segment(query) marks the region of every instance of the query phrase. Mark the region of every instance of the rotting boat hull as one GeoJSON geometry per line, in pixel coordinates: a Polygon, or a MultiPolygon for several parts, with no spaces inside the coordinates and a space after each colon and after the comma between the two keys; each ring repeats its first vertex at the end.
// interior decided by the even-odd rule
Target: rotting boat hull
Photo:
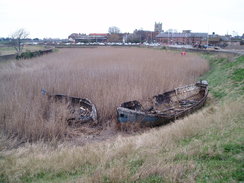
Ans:
{"type": "Polygon", "coordinates": [[[49,101],[54,102],[58,102],[62,103],[66,105],[68,110],[70,114],[69,118],[67,118],[67,121],[69,125],[77,125],[92,121],[96,122],[97,120],[97,111],[95,106],[89,99],[85,98],[81,98],[75,97],[59,94],[52,95],[48,94],[45,90],[42,90],[42,94],[47,95],[49,101]]]}
{"type": "Polygon", "coordinates": [[[193,112],[203,106],[207,99],[208,91],[208,85],[207,81],[201,81],[194,84],[181,87],[175,89],[153,97],[151,101],[152,105],[149,109],[145,109],[138,101],[131,101],[123,103],[120,107],[117,108],[117,117],[118,121],[122,124],[129,123],[139,123],[146,126],[154,126],[166,124],[177,119],[193,112]]]}

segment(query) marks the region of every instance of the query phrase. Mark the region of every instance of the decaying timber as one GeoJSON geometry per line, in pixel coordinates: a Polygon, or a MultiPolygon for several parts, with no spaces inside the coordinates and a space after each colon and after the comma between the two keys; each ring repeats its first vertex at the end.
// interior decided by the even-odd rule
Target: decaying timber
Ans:
{"type": "Polygon", "coordinates": [[[60,102],[66,105],[69,112],[69,114],[67,120],[68,124],[71,125],[82,124],[88,122],[94,121],[95,123],[97,120],[97,111],[95,106],[89,99],[83,98],[73,97],[65,95],[59,94],[52,95],[47,93],[46,91],[42,89],[42,94],[47,96],[49,101],[54,102],[60,102]]]}
{"type": "Polygon", "coordinates": [[[207,98],[208,92],[208,81],[200,81],[195,84],[193,84],[177,88],[173,90],[155,96],[151,99],[143,103],[136,101],[131,101],[123,103],[120,107],[117,108],[117,118],[120,123],[129,123],[138,122],[146,126],[152,126],[164,124],[169,123],[169,122],[184,116],[198,109],[203,106],[207,98]]]}

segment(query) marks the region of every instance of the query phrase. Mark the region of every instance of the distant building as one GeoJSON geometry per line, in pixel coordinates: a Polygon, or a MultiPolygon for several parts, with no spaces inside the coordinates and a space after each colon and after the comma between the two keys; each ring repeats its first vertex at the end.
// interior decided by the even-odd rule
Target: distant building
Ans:
{"type": "Polygon", "coordinates": [[[72,33],[72,34],[68,36],[68,40],[71,42],[77,42],[77,39],[81,39],[86,37],[86,34],[76,33],[72,33]]]}
{"type": "Polygon", "coordinates": [[[152,43],[156,42],[156,37],[159,33],[163,32],[162,27],[162,23],[159,23],[155,22],[154,27],[154,31],[146,30],[141,30],[135,29],[133,33],[132,34],[128,34],[126,35],[126,39],[123,39],[129,42],[136,43],[144,43],[142,42],[152,43]]]}
{"type": "Polygon", "coordinates": [[[209,45],[214,46],[224,47],[229,46],[239,46],[241,43],[241,38],[240,36],[236,37],[232,37],[231,35],[224,35],[224,36],[213,33],[214,34],[209,35],[209,45]]]}
{"type": "Polygon", "coordinates": [[[163,32],[159,33],[156,37],[157,42],[159,42],[165,44],[175,44],[192,45],[198,45],[207,44],[208,34],[209,33],[193,33],[189,30],[185,30],[181,33],[165,32],[163,32]]]}
{"type": "Polygon", "coordinates": [[[158,33],[163,31],[162,28],[162,23],[157,23],[155,22],[154,28],[154,32],[158,32],[158,33]]]}
{"type": "Polygon", "coordinates": [[[91,42],[106,42],[108,38],[108,35],[110,34],[104,33],[93,33],[89,34],[90,43],[91,42]]]}
{"type": "Polygon", "coordinates": [[[183,30],[182,33],[191,33],[191,30],[183,30]]]}
{"type": "Polygon", "coordinates": [[[156,42],[156,35],[158,35],[158,32],[151,31],[141,30],[136,30],[138,29],[134,30],[133,34],[130,34],[127,36],[127,40],[128,42],[137,43],[149,42],[148,43],[156,42]]]}
{"type": "Polygon", "coordinates": [[[108,38],[108,34],[98,33],[93,33],[88,35],[84,34],[76,33],[71,34],[68,38],[69,40],[69,41],[77,43],[80,42],[85,42],[83,43],[90,42],[106,42],[108,38]]]}

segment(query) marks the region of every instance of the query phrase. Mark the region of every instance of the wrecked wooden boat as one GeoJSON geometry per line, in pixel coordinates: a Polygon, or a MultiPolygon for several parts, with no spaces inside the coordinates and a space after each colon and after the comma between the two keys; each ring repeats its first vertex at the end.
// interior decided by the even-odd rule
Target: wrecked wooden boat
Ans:
{"type": "Polygon", "coordinates": [[[59,94],[52,95],[47,93],[48,92],[43,89],[41,90],[42,94],[47,96],[49,101],[58,103],[59,102],[66,105],[68,110],[69,114],[67,118],[67,121],[69,125],[77,125],[92,121],[96,122],[97,120],[97,111],[95,106],[89,99],[85,98],[81,98],[75,97],[59,94]]]}
{"type": "Polygon", "coordinates": [[[117,108],[117,116],[118,120],[121,124],[138,122],[143,126],[155,126],[169,123],[169,122],[189,114],[202,107],[206,101],[208,93],[208,81],[200,81],[195,84],[185,86],[176,88],[173,90],[155,96],[151,99],[141,103],[137,101],[131,101],[123,103],[120,107],[117,108]]]}

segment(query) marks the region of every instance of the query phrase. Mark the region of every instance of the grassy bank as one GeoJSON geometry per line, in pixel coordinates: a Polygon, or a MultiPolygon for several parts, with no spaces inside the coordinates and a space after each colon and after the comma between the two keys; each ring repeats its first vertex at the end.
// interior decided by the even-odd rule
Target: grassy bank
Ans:
{"type": "MultiPolygon", "coordinates": [[[[15,54],[16,52],[15,48],[14,47],[6,46],[1,46],[0,49],[0,56],[3,55],[15,54]]],[[[44,48],[44,46],[36,45],[32,46],[34,45],[25,45],[23,49],[23,52],[30,51],[34,51],[43,50],[44,48]]]]}
{"type": "Polygon", "coordinates": [[[237,182],[244,181],[243,173],[244,127],[243,77],[244,61],[244,56],[234,59],[225,56],[213,55],[204,55],[210,62],[211,70],[201,79],[208,79],[210,87],[210,96],[206,106],[201,110],[183,119],[163,127],[153,129],[142,134],[129,137],[119,137],[112,141],[89,144],[85,146],[73,146],[69,144],[63,143],[46,144],[41,142],[33,144],[27,144],[20,148],[7,150],[2,150],[0,154],[0,182],[101,182],[105,183],[114,182],[148,183],[171,182],[237,182]]]}
{"type": "Polygon", "coordinates": [[[233,58],[231,56],[225,55],[204,55],[205,58],[209,60],[211,69],[210,70],[206,75],[201,78],[206,79],[209,81],[211,90],[210,91],[213,96],[218,100],[222,100],[227,98],[236,99],[239,97],[243,97],[244,91],[244,56],[233,58]]]}

